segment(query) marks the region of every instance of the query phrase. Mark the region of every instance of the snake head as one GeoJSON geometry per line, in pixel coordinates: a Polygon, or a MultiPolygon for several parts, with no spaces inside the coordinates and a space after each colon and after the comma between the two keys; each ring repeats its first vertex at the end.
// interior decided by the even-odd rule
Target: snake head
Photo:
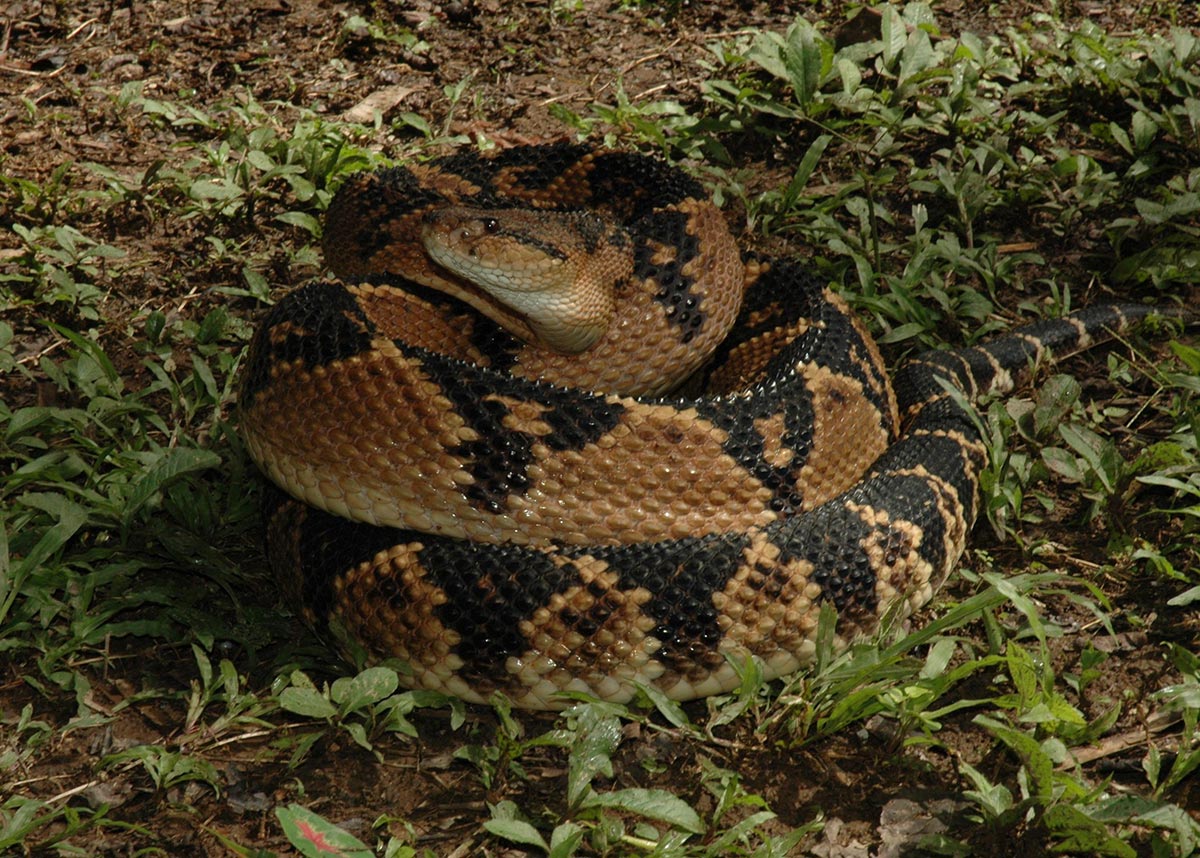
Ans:
{"type": "MultiPolygon", "coordinates": [[[[421,233],[426,252],[437,265],[480,290],[522,317],[543,346],[558,352],[577,353],[588,349],[607,331],[615,311],[615,294],[619,284],[631,276],[633,265],[631,243],[621,227],[593,213],[540,211],[523,209],[480,209],[451,205],[425,213],[421,233]]],[[[493,315],[493,319],[520,337],[523,332],[512,329],[501,316],[493,315]]]]}

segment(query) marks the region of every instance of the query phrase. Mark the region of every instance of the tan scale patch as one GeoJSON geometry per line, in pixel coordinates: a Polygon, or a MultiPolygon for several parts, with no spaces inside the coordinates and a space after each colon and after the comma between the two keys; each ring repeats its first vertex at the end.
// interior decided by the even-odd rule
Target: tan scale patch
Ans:
{"type": "Polygon", "coordinates": [[[573,564],[577,569],[582,583],[552,596],[548,604],[520,623],[520,632],[529,643],[529,649],[519,657],[510,660],[510,668],[525,686],[547,681],[558,690],[589,690],[609,684],[632,686],[633,682],[652,682],[662,670],[652,663],[652,654],[659,644],[647,636],[657,623],[641,609],[653,596],[644,589],[621,590],[619,573],[610,569],[604,561],[589,556],[568,560],[560,555],[549,555],[558,566],[573,564]],[[580,633],[579,627],[594,626],[588,634],[580,633]]]}
{"type": "Polygon", "coordinates": [[[875,396],[887,403],[888,413],[884,416],[893,432],[898,425],[898,408],[885,363],[875,341],[857,315],[852,312],[845,300],[830,289],[823,291],[823,298],[848,318],[860,341],[859,345],[854,348],[852,358],[864,373],[875,396]],[[860,349],[865,350],[864,355],[860,349]]]}
{"type": "MultiPolygon", "coordinates": [[[[267,339],[270,344],[277,347],[283,344],[291,337],[309,337],[313,335],[312,331],[292,321],[283,321],[271,327],[267,334],[267,339]]],[[[276,368],[272,365],[272,371],[276,368]]]]}
{"type": "Polygon", "coordinates": [[[476,197],[482,190],[481,186],[471,182],[460,174],[454,173],[437,166],[419,163],[413,163],[407,166],[409,170],[417,180],[419,184],[445,196],[449,199],[455,201],[476,197]]]}
{"type": "Polygon", "coordinates": [[[590,171],[593,158],[589,155],[571,165],[552,181],[542,186],[528,187],[525,182],[525,176],[536,174],[542,168],[538,165],[530,165],[507,167],[496,172],[491,183],[496,192],[515,201],[523,201],[535,207],[545,207],[550,205],[580,208],[590,205],[592,198],[587,176],[590,171]]]}
{"type": "Polygon", "coordinates": [[[358,297],[359,306],[376,327],[380,335],[389,339],[402,341],[413,346],[485,367],[490,365],[492,359],[478,350],[471,339],[475,317],[469,314],[455,313],[448,308],[430,303],[404,290],[387,285],[359,284],[348,289],[358,297]]]}
{"type": "Polygon", "coordinates": [[[334,613],[357,639],[371,642],[373,652],[380,657],[396,657],[409,663],[419,675],[447,662],[452,649],[461,642],[457,632],[443,626],[436,618],[435,609],[448,600],[447,593],[425,580],[418,553],[424,546],[418,542],[394,545],[335,579],[334,613]]]}
{"type": "Polygon", "coordinates": [[[813,326],[807,319],[795,324],[773,329],[746,340],[730,352],[724,363],[713,371],[708,380],[709,393],[714,396],[743,390],[759,380],[768,362],[788,344],[808,331],[813,326]]]}
{"type": "Polygon", "coordinates": [[[866,397],[859,381],[819,366],[805,365],[800,369],[812,396],[814,417],[812,450],[796,478],[796,485],[804,499],[804,511],[811,510],[850,488],[887,448],[890,438],[878,412],[866,397]]]}
{"type": "Polygon", "coordinates": [[[957,386],[963,391],[967,398],[973,401],[979,395],[986,392],[998,393],[1011,390],[1014,385],[1014,380],[1010,371],[1003,367],[993,354],[985,348],[974,349],[975,354],[983,355],[992,373],[992,380],[985,390],[979,390],[974,376],[970,370],[970,363],[964,355],[954,354],[967,377],[967,382],[956,382],[957,386]]]}
{"type": "Polygon", "coordinates": [[[748,313],[745,320],[746,327],[751,328],[758,326],[769,320],[780,312],[780,308],[777,303],[764,306],[755,311],[748,313]]]}
{"type": "Polygon", "coordinates": [[[769,522],[777,516],[768,507],[773,493],[723,451],[727,433],[701,418],[694,408],[624,401],[629,410],[608,435],[578,450],[555,450],[541,443],[532,445],[536,465],[527,472],[535,481],[523,495],[509,497],[505,512],[529,532],[540,533],[554,528],[558,539],[578,544],[622,544],[738,530],[769,522]]]}
{"type": "Polygon", "coordinates": [[[819,615],[820,586],[812,581],[813,567],[807,560],[795,559],[780,565],[781,550],[761,530],[754,533],[744,553],[744,561],[721,592],[712,594],[714,607],[722,613],[718,621],[725,635],[720,648],[724,651],[746,651],[766,661],[776,660],[780,652],[793,653],[802,651],[815,634],[819,615]]]}
{"type": "Polygon", "coordinates": [[[848,509],[858,514],[866,524],[880,531],[871,533],[867,540],[860,544],[875,575],[874,593],[878,608],[870,613],[859,612],[839,617],[839,633],[850,636],[869,634],[875,630],[880,617],[902,604],[899,620],[903,620],[932,597],[933,589],[930,582],[935,573],[931,564],[918,553],[924,535],[921,528],[908,521],[892,518],[885,510],[854,504],[846,504],[848,509]]]}
{"type": "Polygon", "coordinates": [[[499,394],[490,394],[483,397],[483,401],[500,403],[508,412],[502,419],[502,425],[509,430],[539,437],[551,434],[554,429],[540,417],[553,409],[536,401],[526,400],[499,394]]]}
{"type": "MultiPolygon", "coordinates": [[[[681,273],[693,281],[693,291],[700,299],[699,309],[706,314],[725,312],[729,297],[721,291],[727,288],[732,291],[744,281],[745,273],[740,251],[729,230],[723,214],[708,200],[687,199],[672,208],[688,216],[686,231],[697,239],[699,252],[683,266],[681,273]]],[[[735,292],[740,307],[741,289],[735,292]]]]}
{"type": "Polygon", "coordinates": [[[1093,337],[1089,333],[1085,324],[1081,320],[1074,318],[1068,317],[1063,320],[1076,330],[1077,341],[1074,348],[1079,349],[1086,349],[1093,344],[1093,337]]]}
{"type": "Polygon", "coordinates": [[[795,451],[784,444],[785,422],[781,412],[766,418],[760,418],[753,421],[754,428],[763,440],[763,457],[772,467],[782,469],[788,468],[795,458],[795,451]]]}
{"type": "Polygon", "coordinates": [[[672,264],[678,257],[678,248],[671,244],[653,241],[648,241],[647,244],[652,250],[648,260],[653,266],[662,267],[672,264]]]}
{"type": "Polygon", "coordinates": [[[370,353],[306,371],[296,368],[278,375],[242,415],[242,425],[251,454],[272,479],[296,497],[329,512],[367,522],[484,539],[493,528],[466,498],[462,488],[474,480],[447,450],[478,438],[419,364],[404,357],[390,341],[374,341],[370,353]],[[320,431],[300,428],[297,416],[303,414],[305,427],[325,427],[320,431]]]}

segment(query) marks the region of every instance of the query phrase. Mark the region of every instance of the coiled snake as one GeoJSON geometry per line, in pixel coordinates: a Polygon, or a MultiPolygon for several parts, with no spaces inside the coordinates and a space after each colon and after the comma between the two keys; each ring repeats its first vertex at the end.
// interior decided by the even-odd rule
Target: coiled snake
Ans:
{"type": "Polygon", "coordinates": [[[399,657],[413,667],[410,683],[480,702],[499,690],[523,708],[558,708],[563,689],[626,702],[645,684],[681,700],[735,688],[742,659],[757,657],[768,678],[791,673],[812,659],[822,603],[838,609],[837,643],[872,630],[889,610],[903,617],[927,602],[959,560],[977,511],[977,482],[987,451],[965,400],[1012,387],[1011,375],[1052,350],[1076,349],[1148,312],[1140,307],[1095,307],[1064,320],[1038,323],[977,348],[927,353],[904,365],[890,383],[874,342],[839,297],[790,260],[743,259],[721,217],[694,180],[648,156],[557,144],[447,157],[419,167],[358,174],[340,189],[327,216],[324,252],[339,281],[315,282],[288,295],[273,308],[253,339],[240,397],[241,429],[254,461],[292,498],[271,505],[267,529],[270,560],[311,622],[335,621],[377,657],[399,657]],[[685,379],[694,396],[670,393],[685,379]]]}

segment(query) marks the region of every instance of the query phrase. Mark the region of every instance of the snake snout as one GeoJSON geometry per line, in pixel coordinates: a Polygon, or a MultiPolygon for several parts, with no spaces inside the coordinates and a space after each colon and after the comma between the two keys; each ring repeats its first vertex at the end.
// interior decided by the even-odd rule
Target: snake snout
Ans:
{"type": "MultiPolygon", "coordinates": [[[[455,244],[470,240],[473,233],[471,222],[460,213],[444,209],[436,209],[425,213],[422,217],[421,234],[423,241],[449,241],[455,244]]],[[[475,230],[476,234],[481,231],[475,230]]]]}

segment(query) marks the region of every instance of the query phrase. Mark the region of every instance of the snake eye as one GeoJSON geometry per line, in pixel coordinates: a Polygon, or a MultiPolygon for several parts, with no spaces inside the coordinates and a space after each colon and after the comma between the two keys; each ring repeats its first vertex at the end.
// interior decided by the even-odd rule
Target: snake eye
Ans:
{"type": "Polygon", "coordinates": [[[485,231],[490,234],[493,234],[499,231],[500,226],[497,219],[488,217],[490,218],[484,218],[482,224],[485,231]]]}

